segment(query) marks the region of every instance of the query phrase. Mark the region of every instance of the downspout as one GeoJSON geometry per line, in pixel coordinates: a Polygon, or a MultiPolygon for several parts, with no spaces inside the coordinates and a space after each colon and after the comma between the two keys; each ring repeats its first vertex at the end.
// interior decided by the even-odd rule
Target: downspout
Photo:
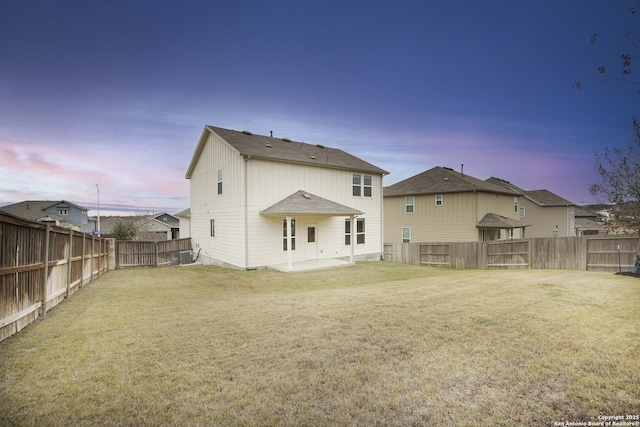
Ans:
{"type": "Polygon", "coordinates": [[[243,172],[244,180],[244,251],[245,269],[249,269],[248,260],[249,253],[248,236],[248,190],[247,167],[248,162],[251,156],[247,155],[244,162],[244,174],[243,172]]]}

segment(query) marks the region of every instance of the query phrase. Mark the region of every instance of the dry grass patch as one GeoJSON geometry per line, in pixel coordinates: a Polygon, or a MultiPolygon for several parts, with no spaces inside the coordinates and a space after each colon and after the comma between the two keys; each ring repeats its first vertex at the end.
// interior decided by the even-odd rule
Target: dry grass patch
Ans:
{"type": "Polygon", "coordinates": [[[267,270],[247,272],[210,267],[174,268],[113,271],[90,285],[35,324],[0,345],[0,424],[9,425],[552,425],[559,420],[596,421],[598,414],[628,414],[640,412],[640,280],[606,273],[559,271],[458,271],[382,263],[360,263],[356,267],[290,274],[267,270]]]}

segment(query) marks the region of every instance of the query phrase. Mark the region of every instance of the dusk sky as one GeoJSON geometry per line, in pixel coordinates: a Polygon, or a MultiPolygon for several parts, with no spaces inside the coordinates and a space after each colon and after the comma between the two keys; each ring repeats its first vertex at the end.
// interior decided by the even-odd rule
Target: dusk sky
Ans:
{"type": "Polygon", "coordinates": [[[596,181],[594,151],[626,146],[632,135],[632,116],[640,115],[638,87],[618,80],[604,79],[596,69],[607,64],[609,77],[619,77],[621,53],[632,50],[623,36],[626,29],[639,24],[640,14],[627,10],[638,1],[587,0],[387,1],[182,1],[0,0],[0,206],[26,200],[66,200],[88,207],[95,216],[99,184],[101,215],[164,212],[175,213],[189,207],[189,182],[184,176],[205,124],[308,142],[342,149],[390,172],[384,179],[385,187],[435,166],[447,166],[481,179],[500,177],[528,190],[546,189],[578,204],[595,203],[587,188],[596,181]],[[584,88],[578,92],[571,84],[582,79],[584,88]],[[598,33],[598,43],[589,45],[592,33],[598,33]]]}

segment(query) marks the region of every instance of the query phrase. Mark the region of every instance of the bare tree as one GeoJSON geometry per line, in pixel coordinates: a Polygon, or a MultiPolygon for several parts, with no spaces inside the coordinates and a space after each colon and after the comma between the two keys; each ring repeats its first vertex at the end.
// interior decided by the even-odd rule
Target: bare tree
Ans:
{"type": "Polygon", "coordinates": [[[623,231],[635,233],[640,233],[640,121],[633,117],[633,137],[625,149],[606,147],[604,154],[595,153],[598,182],[589,186],[592,194],[601,197],[606,201],[613,204],[614,224],[623,231]]]}
{"type": "MultiPolygon", "coordinates": [[[[606,80],[619,80],[635,86],[640,86],[640,80],[631,76],[632,68],[636,60],[640,58],[640,31],[633,27],[625,30],[621,36],[626,40],[626,48],[619,55],[619,66],[599,65],[597,69],[599,74],[604,75],[606,80]]],[[[628,8],[629,13],[633,15],[640,16],[640,3],[636,3],[628,8]]],[[[594,32],[591,37],[589,43],[594,46],[598,41],[599,34],[594,32]]],[[[578,90],[582,89],[584,84],[584,80],[575,80],[573,86],[578,90]]]]}

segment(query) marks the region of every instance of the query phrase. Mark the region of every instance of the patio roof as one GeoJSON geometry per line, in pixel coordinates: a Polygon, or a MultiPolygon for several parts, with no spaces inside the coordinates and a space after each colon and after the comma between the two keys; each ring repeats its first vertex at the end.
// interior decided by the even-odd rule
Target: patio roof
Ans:
{"type": "Polygon", "coordinates": [[[343,216],[360,215],[364,212],[312,194],[302,190],[300,190],[295,193],[285,198],[260,212],[261,215],[274,217],[285,216],[315,215],[334,216],[343,216]]]}
{"type": "Polygon", "coordinates": [[[493,213],[487,213],[482,219],[476,226],[477,228],[490,229],[501,229],[520,228],[524,228],[531,225],[530,224],[522,223],[521,221],[506,217],[493,213]]]}

